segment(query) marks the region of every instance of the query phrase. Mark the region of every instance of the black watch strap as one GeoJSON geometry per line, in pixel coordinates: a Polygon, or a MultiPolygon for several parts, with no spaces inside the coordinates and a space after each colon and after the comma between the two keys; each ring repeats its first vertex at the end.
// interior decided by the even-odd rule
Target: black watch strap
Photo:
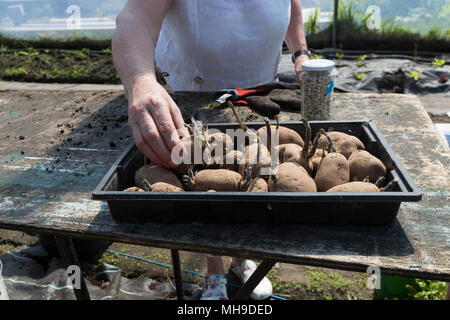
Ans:
{"type": "Polygon", "coordinates": [[[292,55],[292,62],[295,63],[295,59],[299,56],[303,54],[307,55],[310,59],[311,57],[311,52],[308,50],[299,50],[295,52],[292,55]]]}

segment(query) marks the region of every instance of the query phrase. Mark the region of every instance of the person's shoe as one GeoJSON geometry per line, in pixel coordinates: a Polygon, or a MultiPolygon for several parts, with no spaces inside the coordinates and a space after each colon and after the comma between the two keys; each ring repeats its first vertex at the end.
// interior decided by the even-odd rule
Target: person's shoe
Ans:
{"type": "MultiPolygon", "coordinates": [[[[241,280],[242,284],[245,284],[257,268],[255,262],[248,260],[244,260],[241,266],[235,266],[231,265],[231,271],[241,280]]],[[[263,300],[267,299],[271,296],[273,291],[271,281],[266,277],[264,277],[251,294],[250,297],[254,300],[263,300]]]]}
{"type": "Polygon", "coordinates": [[[228,300],[227,289],[227,280],[224,275],[220,274],[213,274],[205,277],[203,285],[203,290],[201,300],[228,300]]]}

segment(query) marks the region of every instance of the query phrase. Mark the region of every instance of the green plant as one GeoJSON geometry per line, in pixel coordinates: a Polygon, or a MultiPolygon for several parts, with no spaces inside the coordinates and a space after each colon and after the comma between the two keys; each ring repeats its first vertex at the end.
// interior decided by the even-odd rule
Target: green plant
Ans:
{"type": "Polygon", "coordinates": [[[323,56],[322,55],[314,54],[311,56],[311,59],[323,59],[323,56]]]}
{"type": "Polygon", "coordinates": [[[366,66],[367,64],[367,62],[365,61],[367,57],[367,55],[362,55],[358,57],[356,61],[358,67],[366,66]]]}
{"type": "Polygon", "coordinates": [[[13,76],[28,75],[28,73],[24,66],[19,68],[15,68],[7,69],[5,71],[9,76],[13,76]]]}
{"type": "Polygon", "coordinates": [[[367,74],[360,72],[362,73],[358,72],[354,72],[354,76],[356,80],[361,81],[365,76],[366,78],[367,74]]]}
{"type": "MultiPolygon", "coordinates": [[[[338,9],[338,20],[340,25],[345,24],[349,25],[353,28],[366,31],[368,30],[367,26],[367,22],[371,15],[370,13],[366,14],[362,14],[358,13],[358,11],[354,9],[354,5],[353,1],[346,5],[343,1],[340,1],[338,9]]],[[[328,26],[332,26],[333,22],[332,18],[328,26]]]]}
{"type": "Polygon", "coordinates": [[[51,65],[51,57],[48,55],[39,55],[38,58],[38,60],[42,62],[45,65],[51,65]]]}
{"type": "Polygon", "coordinates": [[[39,55],[39,51],[37,50],[32,47],[28,47],[26,52],[22,50],[17,52],[17,55],[22,56],[35,56],[39,55]]]}
{"type": "Polygon", "coordinates": [[[73,55],[80,60],[82,60],[86,58],[87,57],[85,53],[82,51],[75,50],[73,51],[69,51],[67,52],[73,55]]]}
{"type": "Polygon", "coordinates": [[[441,39],[445,37],[445,31],[440,28],[434,26],[430,28],[427,34],[427,38],[434,39],[432,40],[437,40],[441,39]]]}
{"type": "Polygon", "coordinates": [[[68,76],[70,71],[64,70],[56,66],[52,71],[53,76],[57,78],[64,78],[68,76]]]}
{"type": "Polygon", "coordinates": [[[340,60],[342,60],[344,56],[344,54],[340,52],[336,52],[336,57],[340,60]]]}
{"type": "Polygon", "coordinates": [[[409,298],[413,299],[422,300],[444,300],[446,292],[447,284],[444,282],[427,280],[415,279],[416,285],[420,288],[418,289],[411,285],[406,285],[406,290],[407,288],[409,298]]]}
{"type": "Polygon", "coordinates": [[[410,73],[411,78],[415,79],[413,80],[417,82],[419,80],[420,76],[423,72],[424,71],[420,70],[418,72],[411,70],[410,73]]]}
{"type": "Polygon", "coordinates": [[[321,9],[316,9],[313,15],[309,15],[308,18],[308,19],[305,25],[307,35],[315,34],[318,29],[318,18],[320,10],[321,9]]]}
{"type": "Polygon", "coordinates": [[[82,73],[86,70],[84,69],[86,68],[82,67],[77,70],[73,70],[71,76],[73,79],[77,79],[81,74],[82,73]]]}
{"type": "Polygon", "coordinates": [[[7,50],[8,50],[8,46],[1,44],[0,47],[0,51],[2,55],[2,57],[7,50]]]}
{"type": "Polygon", "coordinates": [[[433,61],[432,64],[433,67],[443,67],[441,66],[445,65],[446,61],[445,59],[440,59],[436,57],[433,61]]]}

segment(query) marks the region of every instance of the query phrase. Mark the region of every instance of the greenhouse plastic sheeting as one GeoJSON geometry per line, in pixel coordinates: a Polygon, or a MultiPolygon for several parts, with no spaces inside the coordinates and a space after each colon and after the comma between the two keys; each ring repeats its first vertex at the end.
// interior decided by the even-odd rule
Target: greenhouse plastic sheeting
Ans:
{"type": "MultiPolygon", "coordinates": [[[[0,257],[3,267],[2,273],[7,292],[10,300],[70,300],[75,299],[73,288],[67,284],[67,274],[61,259],[48,256],[45,250],[40,246],[32,246],[12,251],[0,257]]],[[[113,299],[124,300],[135,300],[176,299],[176,292],[174,286],[169,282],[160,282],[152,279],[141,277],[133,279],[129,279],[122,276],[119,268],[108,264],[103,264],[95,268],[95,279],[87,277],[86,283],[92,300],[109,300],[113,299]]],[[[186,299],[197,299],[201,294],[200,287],[194,284],[183,283],[186,299]]]]}

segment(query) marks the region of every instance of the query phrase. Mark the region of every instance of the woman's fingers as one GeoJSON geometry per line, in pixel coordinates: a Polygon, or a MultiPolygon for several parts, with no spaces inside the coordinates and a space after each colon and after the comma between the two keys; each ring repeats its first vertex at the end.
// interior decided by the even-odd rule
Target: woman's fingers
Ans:
{"type": "Polygon", "coordinates": [[[154,163],[162,163],[162,161],[158,156],[153,150],[151,146],[145,141],[142,135],[141,130],[138,124],[134,122],[130,127],[137,147],[142,153],[154,163]]]}
{"type": "MultiPolygon", "coordinates": [[[[139,149],[158,163],[167,167],[175,167],[171,156],[171,152],[175,146],[182,144],[181,139],[189,135],[180,111],[172,99],[163,88],[156,84],[150,87],[146,82],[142,87],[138,87],[133,92],[132,102],[129,107],[129,111],[130,127],[132,131],[139,149]]],[[[183,146],[182,151],[185,151],[183,146]]]]}
{"type": "Polygon", "coordinates": [[[175,102],[171,101],[171,103],[170,110],[173,121],[178,133],[179,138],[182,139],[187,137],[190,136],[188,129],[186,128],[184,120],[180,111],[180,110],[175,103],[175,102]]]}
{"type": "Polygon", "coordinates": [[[137,119],[142,135],[147,144],[151,145],[152,148],[161,160],[160,164],[170,167],[175,167],[171,160],[171,154],[165,143],[165,142],[157,127],[157,125],[152,117],[149,113],[145,112],[137,119]]]}
{"type": "Polygon", "coordinates": [[[179,136],[176,132],[175,124],[170,111],[171,106],[169,101],[163,98],[164,99],[151,99],[149,109],[150,113],[159,132],[168,150],[170,150],[180,142],[179,136]]]}

